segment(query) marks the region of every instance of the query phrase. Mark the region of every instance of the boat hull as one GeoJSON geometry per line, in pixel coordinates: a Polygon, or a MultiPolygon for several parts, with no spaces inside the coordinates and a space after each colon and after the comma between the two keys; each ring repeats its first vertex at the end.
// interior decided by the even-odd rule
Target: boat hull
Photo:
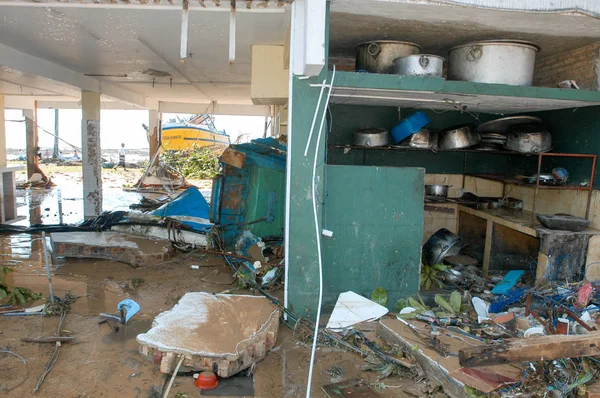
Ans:
{"type": "Polygon", "coordinates": [[[161,140],[163,149],[168,150],[185,150],[194,147],[208,147],[218,145],[230,145],[230,140],[228,135],[216,133],[202,129],[186,126],[180,127],[164,127],[162,130],[162,136],[161,140]]]}

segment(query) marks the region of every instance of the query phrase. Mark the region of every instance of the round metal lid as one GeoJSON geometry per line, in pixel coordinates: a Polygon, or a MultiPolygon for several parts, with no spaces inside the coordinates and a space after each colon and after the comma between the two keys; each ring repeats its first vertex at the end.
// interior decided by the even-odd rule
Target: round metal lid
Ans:
{"type": "Polygon", "coordinates": [[[542,49],[535,44],[531,42],[519,40],[501,39],[496,39],[494,40],[484,40],[458,45],[452,48],[448,51],[450,52],[456,49],[467,46],[480,45],[492,45],[497,44],[512,45],[526,47],[531,48],[538,52],[542,49]]]}
{"type": "Polygon", "coordinates": [[[414,46],[418,48],[420,51],[421,47],[421,46],[413,42],[406,41],[386,40],[371,40],[373,41],[369,41],[358,43],[355,47],[355,48],[360,46],[363,45],[367,45],[373,43],[385,43],[402,44],[414,46]]]}
{"type": "Polygon", "coordinates": [[[511,126],[518,124],[534,123],[535,124],[542,123],[542,120],[540,118],[533,116],[523,115],[521,116],[513,116],[501,118],[486,122],[478,126],[477,132],[482,133],[489,133],[506,134],[511,126]]]}

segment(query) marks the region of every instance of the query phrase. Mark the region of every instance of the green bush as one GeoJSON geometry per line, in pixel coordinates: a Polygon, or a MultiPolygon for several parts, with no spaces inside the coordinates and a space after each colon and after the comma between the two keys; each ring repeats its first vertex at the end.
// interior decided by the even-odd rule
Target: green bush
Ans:
{"type": "Polygon", "coordinates": [[[181,174],[184,178],[211,179],[221,171],[221,167],[219,161],[219,156],[214,153],[209,147],[199,147],[195,146],[189,149],[181,151],[166,151],[161,154],[161,162],[171,167],[181,174]]]}

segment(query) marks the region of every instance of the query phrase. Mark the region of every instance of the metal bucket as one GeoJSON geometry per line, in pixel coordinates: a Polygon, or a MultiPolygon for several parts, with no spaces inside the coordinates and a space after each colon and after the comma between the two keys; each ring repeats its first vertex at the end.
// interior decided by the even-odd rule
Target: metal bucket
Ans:
{"type": "Polygon", "coordinates": [[[423,54],[419,55],[412,55],[405,57],[394,59],[394,73],[399,75],[418,76],[430,76],[441,77],[443,73],[443,66],[444,58],[434,55],[423,54]]]}
{"type": "Polygon", "coordinates": [[[452,80],[513,85],[518,86],[528,86],[532,85],[536,53],[540,48],[532,43],[520,41],[500,40],[491,40],[472,43],[458,46],[451,49],[449,53],[448,79],[452,80]]]}
{"type": "Polygon", "coordinates": [[[370,73],[393,74],[393,63],[395,59],[419,53],[421,47],[414,43],[401,41],[382,40],[380,41],[373,41],[361,43],[356,46],[356,70],[364,70],[370,73]]]}

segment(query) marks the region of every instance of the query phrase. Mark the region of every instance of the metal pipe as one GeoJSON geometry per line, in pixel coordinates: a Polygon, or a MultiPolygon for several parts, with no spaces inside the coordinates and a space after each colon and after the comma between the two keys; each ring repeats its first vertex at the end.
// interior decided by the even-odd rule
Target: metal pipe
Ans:
{"type": "Polygon", "coordinates": [[[42,245],[44,254],[45,264],[49,286],[49,291],[51,303],[55,302],[53,291],[53,287],[50,268],[48,251],[46,245],[46,235],[45,231],[42,231],[42,245]]]}
{"type": "Polygon", "coordinates": [[[593,192],[593,188],[595,177],[597,158],[595,154],[592,160],[592,167],[589,186],[588,196],[586,210],[586,219],[588,219],[589,215],[589,211],[590,207],[592,194],[593,192]]]}

